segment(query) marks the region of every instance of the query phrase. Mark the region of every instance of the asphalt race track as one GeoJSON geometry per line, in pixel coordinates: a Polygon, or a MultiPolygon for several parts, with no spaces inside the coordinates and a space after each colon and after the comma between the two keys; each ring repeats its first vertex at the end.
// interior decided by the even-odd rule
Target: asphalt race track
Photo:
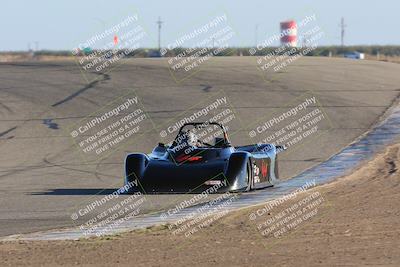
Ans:
{"type": "MultiPolygon", "coordinates": [[[[304,57],[278,72],[263,72],[257,69],[254,57],[222,57],[212,59],[197,72],[178,83],[167,66],[167,59],[136,59],[128,60],[108,73],[83,75],[74,62],[44,62],[0,63],[0,74],[0,236],[78,225],[85,222],[83,218],[73,221],[70,216],[85,205],[103,197],[123,185],[123,161],[126,153],[136,151],[150,152],[160,138],[157,127],[187,111],[206,100],[222,94],[227,97],[237,117],[231,128],[233,145],[245,144],[252,141],[248,133],[254,123],[261,118],[285,111],[305,95],[315,96],[325,113],[330,126],[319,129],[318,136],[296,148],[280,155],[280,174],[282,179],[288,179],[310,167],[329,158],[369,129],[381,119],[386,110],[396,102],[400,92],[400,65],[380,62],[304,57]],[[127,92],[136,94],[156,129],[134,140],[97,161],[82,160],[71,137],[69,128],[127,92]]],[[[146,195],[147,201],[140,212],[145,213],[174,206],[184,195],[164,195],[146,195]]]]}

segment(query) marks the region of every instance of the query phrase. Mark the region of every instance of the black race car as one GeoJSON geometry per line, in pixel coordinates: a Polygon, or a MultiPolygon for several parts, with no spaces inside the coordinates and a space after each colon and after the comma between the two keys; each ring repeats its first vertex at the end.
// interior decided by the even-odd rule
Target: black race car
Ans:
{"type": "Polygon", "coordinates": [[[231,144],[224,126],[215,122],[198,122],[184,124],[180,129],[174,141],[169,145],[160,143],[153,150],[151,154],[136,153],[128,154],[125,160],[125,188],[129,188],[129,192],[156,193],[173,193],[208,192],[228,192],[248,191],[255,189],[273,186],[278,178],[278,169],[277,154],[285,147],[268,144],[258,144],[234,147],[231,144]],[[215,133],[211,135],[213,141],[211,145],[207,139],[200,140],[202,130],[209,127],[215,133]],[[222,137],[215,137],[217,132],[222,137]]]}

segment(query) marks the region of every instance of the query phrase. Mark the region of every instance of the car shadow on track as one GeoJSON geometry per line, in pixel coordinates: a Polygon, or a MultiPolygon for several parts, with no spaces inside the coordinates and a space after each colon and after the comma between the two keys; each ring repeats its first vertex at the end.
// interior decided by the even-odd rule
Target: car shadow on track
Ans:
{"type": "Polygon", "coordinates": [[[28,194],[33,195],[107,195],[112,194],[118,190],[118,188],[106,188],[108,189],[100,188],[82,189],[80,188],[71,188],[67,189],[51,189],[46,191],[40,192],[32,192],[28,194]]]}

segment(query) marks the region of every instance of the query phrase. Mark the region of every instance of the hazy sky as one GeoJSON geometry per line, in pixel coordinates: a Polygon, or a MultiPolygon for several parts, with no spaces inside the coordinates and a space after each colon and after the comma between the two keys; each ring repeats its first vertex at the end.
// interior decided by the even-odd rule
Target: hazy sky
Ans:
{"type": "Polygon", "coordinates": [[[134,0],[116,0],[112,1],[94,0],[1,0],[0,32],[2,37],[0,44],[0,51],[17,50],[27,50],[29,42],[34,49],[37,40],[41,49],[71,49],[100,30],[112,26],[114,22],[126,15],[131,10],[136,9],[138,15],[150,38],[144,40],[143,46],[152,47],[157,47],[157,26],[155,22],[160,15],[164,22],[162,30],[162,44],[173,42],[181,33],[202,23],[218,14],[226,13],[230,23],[239,37],[232,40],[232,45],[239,46],[254,46],[256,38],[255,29],[258,23],[258,40],[279,32],[279,22],[288,19],[299,19],[307,15],[317,14],[317,22],[325,33],[324,38],[320,40],[320,45],[340,44],[340,20],[343,15],[347,24],[345,42],[348,45],[365,44],[400,45],[399,20],[400,1],[396,0],[364,1],[358,0],[338,0],[334,1],[314,0],[288,0],[284,1],[254,0],[239,1],[229,0],[176,1],[134,0]]]}

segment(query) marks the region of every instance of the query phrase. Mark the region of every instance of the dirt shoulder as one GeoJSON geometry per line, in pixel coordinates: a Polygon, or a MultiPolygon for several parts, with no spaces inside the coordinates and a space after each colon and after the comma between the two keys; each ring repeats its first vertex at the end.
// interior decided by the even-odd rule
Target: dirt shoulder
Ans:
{"type": "Polygon", "coordinates": [[[333,183],[298,194],[295,198],[287,199],[271,209],[271,205],[254,207],[229,214],[187,238],[184,234],[174,235],[167,227],[161,227],[133,232],[111,237],[76,241],[6,242],[0,243],[0,266],[52,266],[59,265],[108,266],[112,265],[141,266],[185,266],[189,265],[204,266],[212,265],[223,266],[241,266],[245,265],[258,266],[316,266],[371,265],[400,266],[400,230],[399,225],[400,205],[400,175],[397,168],[400,164],[400,145],[395,145],[351,175],[333,183]],[[296,225],[294,217],[273,230],[274,218],[286,211],[280,221],[299,211],[292,208],[297,207],[304,212],[296,218],[301,219],[296,225]],[[284,228],[284,233],[277,231],[284,228]]]}

